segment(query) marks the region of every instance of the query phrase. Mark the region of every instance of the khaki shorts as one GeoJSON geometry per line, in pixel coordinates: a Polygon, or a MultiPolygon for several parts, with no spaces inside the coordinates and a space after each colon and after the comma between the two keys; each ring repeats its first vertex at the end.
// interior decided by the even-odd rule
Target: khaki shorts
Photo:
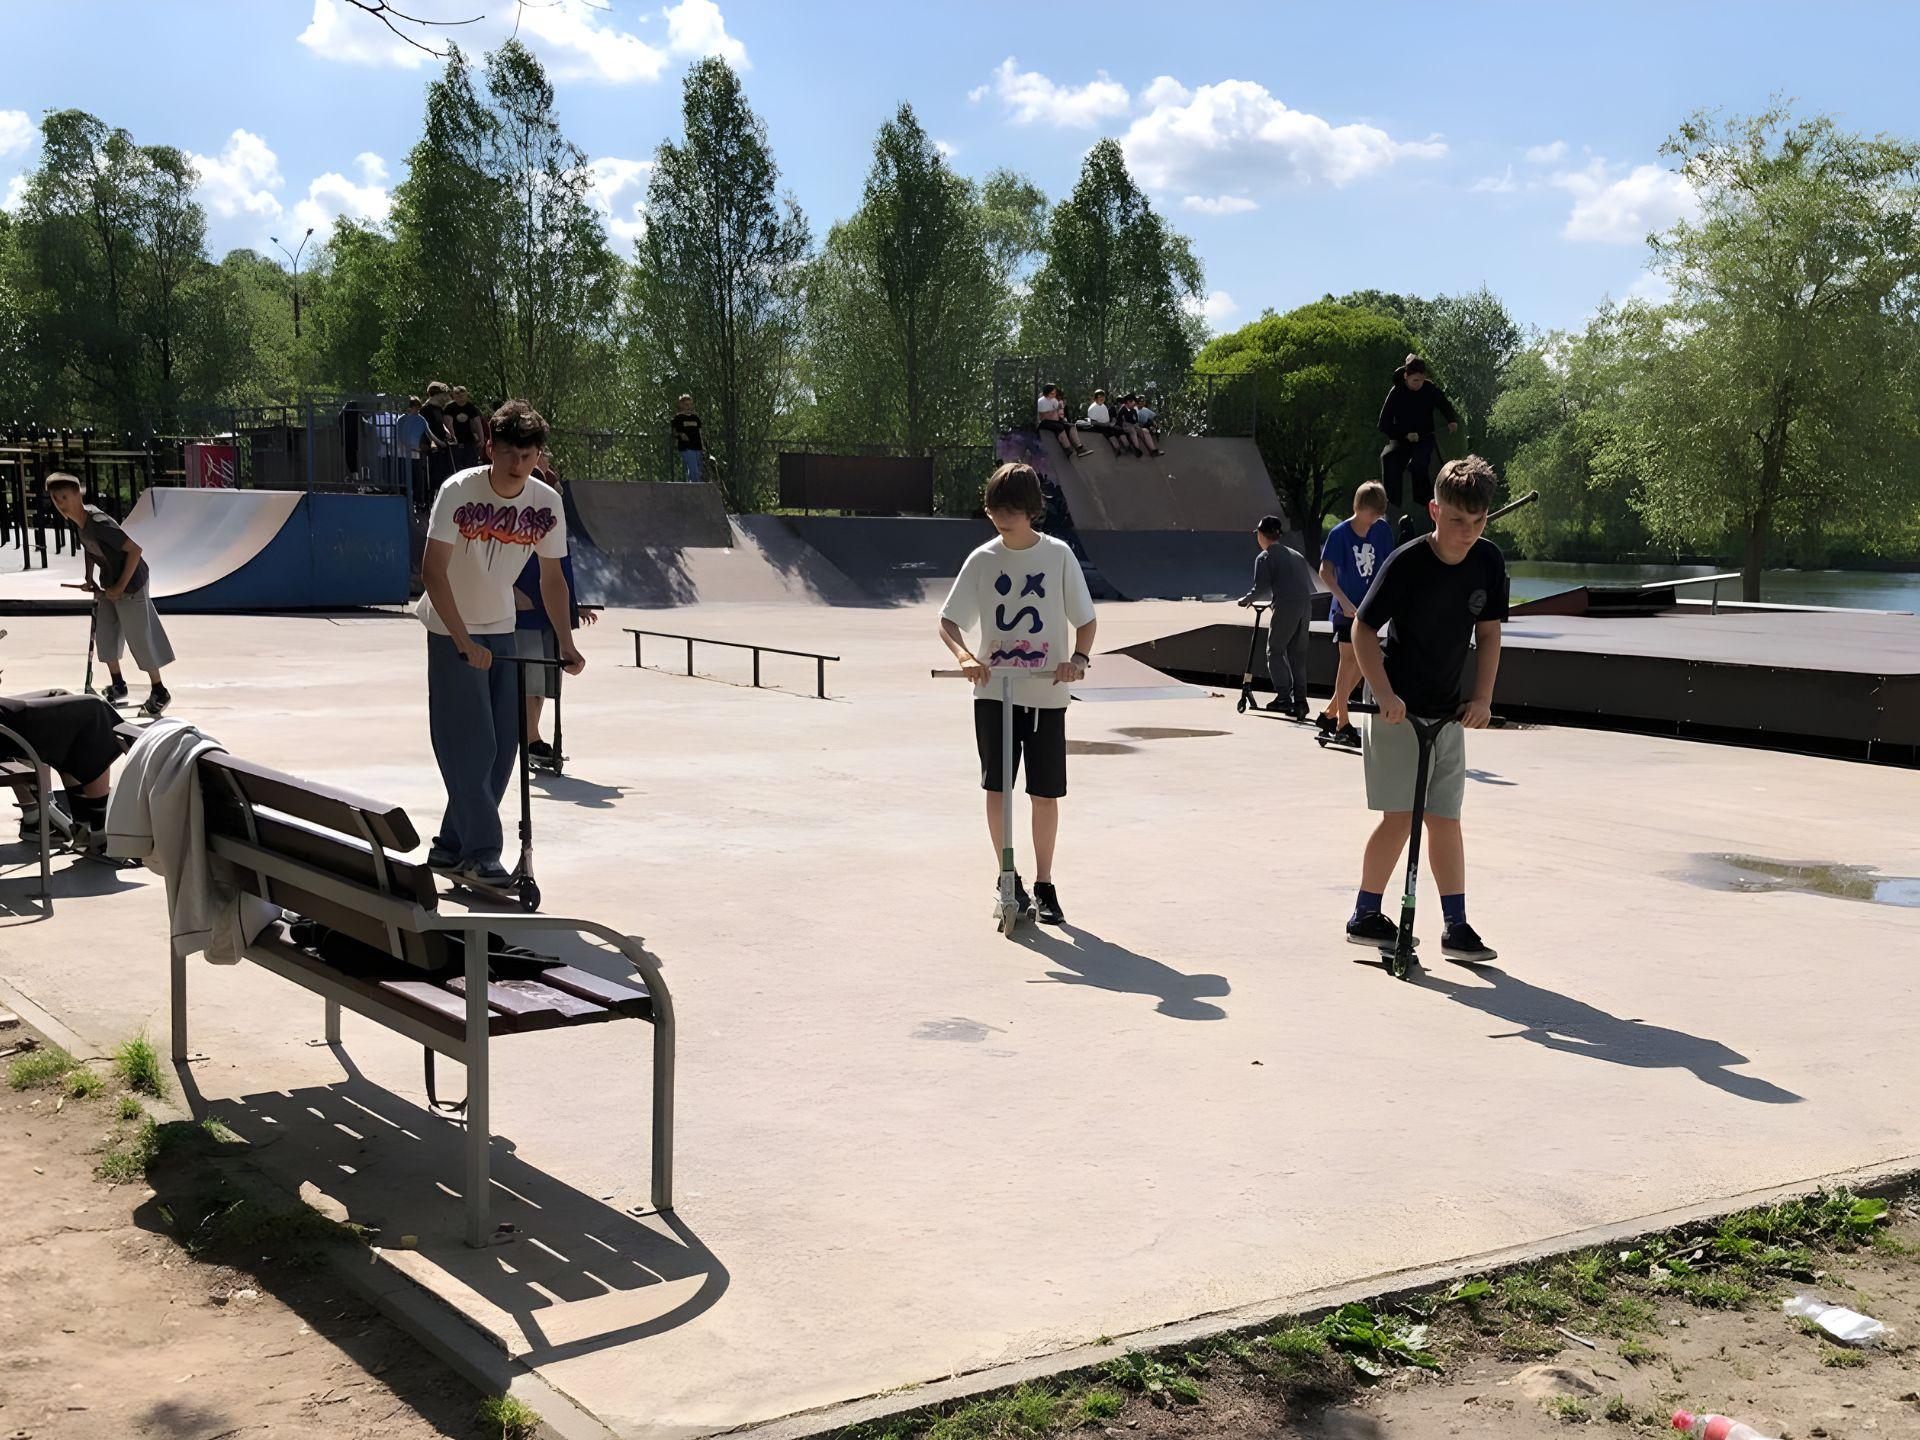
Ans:
{"type": "Polygon", "coordinates": [[[125,650],[130,649],[136,664],[142,671],[155,672],[174,662],[175,656],[147,588],[124,594],[118,601],[99,596],[96,600],[97,629],[96,646],[99,657],[110,666],[119,664],[125,650]]]}
{"type": "MultiPolygon", "coordinates": [[[[1381,812],[1410,812],[1413,806],[1419,740],[1411,723],[1388,724],[1377,715],[1369,715],[1363,750],[1368,808],[1381,812]]],[[[1464,728],[1456,723],[1444,727],[1431,745],[1425,814],[1458,820],[1464,799],[1465,767],[1464,728]]]]}

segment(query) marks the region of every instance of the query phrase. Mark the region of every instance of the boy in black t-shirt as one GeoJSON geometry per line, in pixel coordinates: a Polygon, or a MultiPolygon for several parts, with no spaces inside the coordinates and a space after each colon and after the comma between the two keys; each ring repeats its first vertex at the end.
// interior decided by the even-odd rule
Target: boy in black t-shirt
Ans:
{"type": "Polygon", "coordinates": [[[685,471],[686,480],[698,483],[703,477],[704,445],[699,417],[695,411],[691,394],[683,394],[678,399],[671,424],[676,449],[685,471]]]}
{"type": "Polygon", "coordinates": [[[1459,717],[1459,726],[1445,726],[1434,739],[1425,806],[1426,841],[1445,919],[1441,950],[1448,958],[1481,964],[1497,957],[1466,921],[1465,858],[1460,818],[1465,776],[1464,730],[1487,726],[1500,654],[1500,625],[1507,617],[1507,573],[1500,549],[1482,536],[1498,480],[1489,462],[1471,455],[1442,467],[1429,508],[1434,530],[1401,546],[1387,559],[1362,600],[1352,629],[1353,645],[1363,675],[1375,694],[1379,713],[1369,717],[1364,756],[1368,806],[1382,815],[1365,848],[1358,899],[1346,932],[1351,943],[1387,948],[1397,940],[1397,927],[1380,912],[1383,894],[1409,834],[1419,742],[1405,717],[1459,717]],[[1471,641],[1477,652],[1472,698],[1462,703],[1462,681],[1471,641]],[[1384,650],[1379,633],[1392,622],[1384,650]]]}

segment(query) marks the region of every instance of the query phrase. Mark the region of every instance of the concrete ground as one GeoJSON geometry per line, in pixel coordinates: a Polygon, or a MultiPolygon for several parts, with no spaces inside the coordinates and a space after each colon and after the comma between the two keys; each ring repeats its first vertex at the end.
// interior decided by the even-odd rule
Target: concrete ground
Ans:
{"type": "MultiPolygon", "coordinates": [[[[1366,817],[1356,757],[1317,749],[1306,729],[1233,709],[1230,696],[1079,704],[1059,880],[1071,926],[1002,939],[990,924],[991,878],[965,691],[926,672],[944,661],[931,608],[708,607],[610,614],[583,639],[592,668],[568,690],[569,776],[541,783],[534,810],[547,909],[619,925],[661,957],[682,1018],[677,1215],[631,1215],[646,1199],[647,1034],[638,1024],[517,1038],[495,1051],[496,1209],[524,1238],[481,1253],[459,1245],[457,1131],[426,1113],[415,1049],[349,1014],[345,1072],[319,1039],[320,1002],[253,968],[193,968],[193,1086],[281,1177],[313,1182],[387,1237],[419,1236],[399,1261],[623,1436],[705,1433],[1348,1280],[1524,1242],[1919,1152],[1920,912],[1819,894],[1710,889],[1722,853],[1920,873],[1920,774],[1833,761],[1569,729],[1485,732],[1469,742],[1472,917],[1503,958],[1480,972],[1435,963],[1418,985],[1396,984],[1342,939],[1366,817]],[[767,659],[789,694],[745,688],[746,656],[703,652],[710,680],[634,668],[626,623],[842,654],[819,702],[808,662],[767,659]]],[[[440,793],[425,739],[421,632],[405,617],[174,617],[177,708],[241,755],[406,805],[428,833],[440,793]]],[[[145,872],[66,871],[52,921],[31,919],[26,849],[0,849],[0,974],[89,1038],[166,1033],[162,893],[145,872]]],[[[9,691],[80,683],[85,624],[79,617],[22,617],[0,649],[9,691]]],[[[1221,605],[1140,604],[1103,610],[1101,649],[1240,614],[1221,605]]],[[[1427,892],[1421,930],[1437,953],[1437,900],[1427,892]]]]}

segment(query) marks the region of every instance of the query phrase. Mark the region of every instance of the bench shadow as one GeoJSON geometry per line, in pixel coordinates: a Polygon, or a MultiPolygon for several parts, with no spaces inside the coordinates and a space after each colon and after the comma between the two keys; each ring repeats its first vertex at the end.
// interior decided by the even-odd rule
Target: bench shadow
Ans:
{"type": "Polygon", "coordinates": [[[1136,994],[1157,999],[1156,1011],[1175,1019],[1208,1021],[1226,1018],[1224,1009],[1209,1002],[1209,997],[1224,997],[1232,991],[1224,975],[1188,974],[1070,924],[1057,927],[1022,925],[1013,937],[1018,944],[1062,968],[1049,971],[1044,980],[1029,983],[1056,983],[1085,986],[1122,994],[1136,994]]]}
{"type": "MultiPolygon", "coordinates": [[[[58,853],[53,858],[49,889],[54,901],[95,898],[120,894],[146,884],[146,872],[139,867],[126,868],[58,853]]],[[[16,844],[0,846],[0,920],[13,919],[28,923],[46,919],[44,904],[39,898],[38,846],[16,844]]]]}
{"type": "MultiPolygon", "coordinates": [[[[511,1241],[476,1250],[463,1243],[464,1122],[405,1098],[368,1079],[339,1045],[330,1048],[345,1074],[334,1084],[210,1101],[199,1092],[189,1065],[174,1068],[194,1118],[214,1117],[249,1144],[251,1160],[290,1190],[309,1182],[344,1207],[351,1221],[379,1230],[378,1245],[400,1247],[402,1238],[443,1273],[509,1318],[525,1342],[519,1357],[535,1367],[672,1332],[712,1308],[730,1287],[729,1271],[681,1218],[671,1211],[637,1214],[620,1210],[519,1159],[514,1141],[495,1133],[490,1154],[493,1219],[513,1227],[511,1241]],[[587,1302],[618,1298],[617,1313],[596,1329],[587,1302]]],[[[443,1099],[460,1092],[459,1065],[442,1066],[443,1099]]]]}
{"type": "Polygon", "coordinates": [[[1800,1103],[1803,1097],[1754,1075],[1738,1073],[1732,1067],[1747,1064],[1747,1057],[1721,1042],[1634,1018],[1620,1018],[1595,1006],[1524,981],[1493,966],[1472,966],[1472,973],[1487,984],[1457,983],[1441,972],[1422,970],[1414,983],[1494,1018],[1523,1028],[1489,1038],[1521,1038],[1551,1050],[1635,1068],[1686,1070],[1708,1085],[1741,1099],[1770,1104],[1800,1103]]]}

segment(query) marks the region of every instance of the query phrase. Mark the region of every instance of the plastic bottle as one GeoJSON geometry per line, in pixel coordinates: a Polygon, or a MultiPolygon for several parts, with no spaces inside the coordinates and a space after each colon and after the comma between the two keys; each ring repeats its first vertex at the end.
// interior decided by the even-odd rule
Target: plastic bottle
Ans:
{"type": "Polygon", "coordinates": [[[1672,1428],[1685,1433],[1693,1440],[1771,1440],[1749,1425],[1718,1414],[1697,1415],[1683,1410],[1677,1410],[1672,1417],[1672,1428]]]}
{"type": "Polygon", "coordinates": [[[1874,1346],[1885,1342],[1890,1333],[1889,1328],[1879,1321],[1842,1306],[1831,1304],[1803,1292],[1782,1303],[1785,1313],[1811,1320],[1837,1341],[1854,1346],[1874,1346]]]}

